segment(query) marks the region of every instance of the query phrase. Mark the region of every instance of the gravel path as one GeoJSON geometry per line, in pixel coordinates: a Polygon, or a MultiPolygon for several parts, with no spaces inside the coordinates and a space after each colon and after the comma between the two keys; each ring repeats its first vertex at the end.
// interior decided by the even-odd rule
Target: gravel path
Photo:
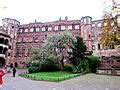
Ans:
{"type": "Polygon", "coordinates": [[[6,74],[4,77],[4,82],[3,86],[0,90],[120,90],[120,76],[111,76],[103,75],[89,74],[83,75],[75,78],[60,82],[53,82],[39,81],[35,81],[23,78],[17,75],[15,78],[11,76],[13,75],[11,74],[6,74]]]}

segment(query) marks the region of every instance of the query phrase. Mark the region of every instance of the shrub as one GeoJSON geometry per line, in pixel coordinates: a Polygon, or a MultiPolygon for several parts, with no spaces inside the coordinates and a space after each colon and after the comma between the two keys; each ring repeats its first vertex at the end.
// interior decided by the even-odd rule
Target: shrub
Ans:
{"type": "Polygon", "coordinates": [[[73,71],[73,66],[69,64],[65,64],[64,67],[64,71],[73,71]]]}
{"type": "Polygon", "coordinates": [[[95,73],[98,66],[99,66],[99,61],[100,63],[99,58],[99,57],[91,55],[89,56],[88,57],[89,63],[89,67],[91,72],[95,73]]]}
{"type": "Polygon", "coordinates": [[[27,64],[27,68],[32,67],[39,67],[40,63],[38,62],[34,62],[36,61],[32,62],[28,62],[27,64]]]}
{"type": "Polygon", "coordinates": [[[44,71],[42,72],[49,71],[58,71],[60,69],[58,67],[54,62],[52,58],[47,58],[46,60],[41,62],[40,67],[40,71],[44,71]]]}
{"type": "Polygon", "coordinates": [[[29,67],[28,69],[29,73],[36,73],[40,71],[39,67],[29,67]]]}

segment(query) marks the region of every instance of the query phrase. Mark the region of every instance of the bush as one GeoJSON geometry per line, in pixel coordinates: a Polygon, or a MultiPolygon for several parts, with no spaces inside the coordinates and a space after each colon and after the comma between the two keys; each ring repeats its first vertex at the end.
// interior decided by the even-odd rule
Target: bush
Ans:
{"type": "Polygon", "coordinates": [[[91,55],[89,56],[88,57],[89,63],[89,67],[91,72],[96,73],[96,70],[99,65],[99,61],[100,63],[99,58],[99,57],[91,55]]]}
{"type": "Polygon", "coordinates": [[[73,71],[73,66],[69,64],[65,64],[64,67],[64,71],[73,71]]]}
{"type": "Polygon", "coordinates": [[[29,67],[28,69],[29,73],[36,73],[40,71],[39,67],[29,67]]]}
{"type": "Polygon", "coordinates": [[[47,60],[41,62],[40,67],[40,71],[44,72],[49,71],[47,72],[52,71],[58,71],[59,70],[58,66],[54,63],[53,59],[49,58],[45,59],[47,60]]]}
{"type": "Polygon", "coordinates": [[[27,68],[32,67],[39,67],[40,65],[40,63],[38,62],[34,62],[36,61],[27,63],[27,68]]]}

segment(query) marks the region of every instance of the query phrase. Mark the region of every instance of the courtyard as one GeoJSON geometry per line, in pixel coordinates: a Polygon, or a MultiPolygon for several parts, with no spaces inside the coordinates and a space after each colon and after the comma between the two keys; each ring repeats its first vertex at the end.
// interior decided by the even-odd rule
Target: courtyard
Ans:
{"type": "Polygon", "coordinates": [[[59,82],[55,82],[41,81],[36,81],[23,78],[17,75],[15,78],[13,78],[11,72],[10,74],[6,74],[4,77],[4,83],[2,88],[0,89],[3,90],[120,90],[120,78],[119,76],[115,76],[101,75],[91,74],[93,73],[82,75],[78,77],[71,79],[59,82]]]}

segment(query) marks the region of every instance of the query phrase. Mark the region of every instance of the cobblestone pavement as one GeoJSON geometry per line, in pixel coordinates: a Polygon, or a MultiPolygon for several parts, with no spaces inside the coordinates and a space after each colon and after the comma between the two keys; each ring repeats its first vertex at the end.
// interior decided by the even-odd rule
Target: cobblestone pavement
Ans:
{"type": "Polygon", "coordinates": [[[60,82],[55,82],[39,81],[35,81],[23,78],[19,76],[13,77],[12,78],[12,74],[6,74],[4,77],[4,82],[3,86],[0,90],[120,90],[120,76],[111,76],[103,75],[89,74],[83,75],[75,78],[60,82]]]}

